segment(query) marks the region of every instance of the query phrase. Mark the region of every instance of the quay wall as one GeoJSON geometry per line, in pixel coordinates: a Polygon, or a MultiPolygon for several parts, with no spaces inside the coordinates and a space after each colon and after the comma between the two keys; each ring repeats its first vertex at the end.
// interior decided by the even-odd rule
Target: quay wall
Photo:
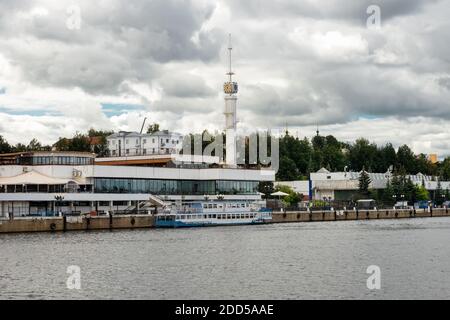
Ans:
{"type": "Polygon", "coordinates": [[[365,210],[353,211],[355,210],[347,211],[317,211],[309,212],[305,211],[291,212],[274,212],[273,214],[272,223],[306,222],[325,221],[338,221],[361,220],[386,219],[399,219],[414,218],[437,217],[441,217],[450,216],[450,210],[447,208],[436,208],[430,211],[423,209],[413,210],[415,209],[395,210],[365,210]]]}
{"type": "MultiPolygon", "coordinates": [[[[155,228],[155,217],[151,215],[145,215],[128,215],[108,217],[104,216],[54,217],[18,218],[10,220],[0,220],[0,233],[41,232],[50,232],[73,231],[115,229],[155,228]]],[[[410,209],[404,210],[362,210],[356,211],[352,210],[348,211],[316,211],[310,212],[306,211],[288,212],[274,212],[271,223],[310,222],[337,221],[365,220],[384,219],[401,219],[414,218],[441,217],[450,216],[450,211],[447,207],[438,209],[428,210],[421,209],[419,210],[410,209]]]]}
{"type": "Polygon", "coordinates": [[[151,228],[155,226],[154,216],[148,215],[126,215],[128,216],[96,217],[83,216],[75,217],[47,217],[25,218],[16,218],[12,220],[0,220],[0,233],[36,232],[46,232],[51,231],[55,232],[62,231],[102,230],[109,229],[123,229],[146,228],[151,228]]]}

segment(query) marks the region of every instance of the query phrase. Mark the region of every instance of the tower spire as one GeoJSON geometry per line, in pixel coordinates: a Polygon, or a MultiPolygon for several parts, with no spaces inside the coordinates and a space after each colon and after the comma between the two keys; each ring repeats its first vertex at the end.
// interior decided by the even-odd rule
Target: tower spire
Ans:
{"type": "Polygon", "coordinates": [[[228,48],[229,54],[229,72],[227,74],[229,77],[229,81],[231,84],[232,80],[232,76],[235,74],[232,71],[232,49],[231,34],[229,34],[228,48]]]}
{"type": "Polygon", "coordinates": [[[232,51],[231,34],[229,34],[228,45],[228,49],[229,67],[227,75],[228,75],[228,81],[224,83],[225,103],[224,113],[225,117],[226,143],[226,163],[231,166],[235,166],[237,161],[236,152],[236,125],[237,121],[236,116],[236,109],[238,86],[237,82],[234,82],[232,77],[234,74],[232,70],[232,51]]]}

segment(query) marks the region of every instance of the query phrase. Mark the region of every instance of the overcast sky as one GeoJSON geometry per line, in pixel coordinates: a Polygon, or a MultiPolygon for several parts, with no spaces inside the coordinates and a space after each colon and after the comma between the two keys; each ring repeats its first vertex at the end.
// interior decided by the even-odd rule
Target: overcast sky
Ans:
{"type": "Polygon", "coordinates": [[[319,124],[322,134],[332,134],[347,142],[363,136],[378,143],[410,144],[415,152],[450,154],[450,0],[303,0],[223,0],[148,0],[58,1],[0,0],[0,133],[12,143],[28,143],[33,136],[45,143],[53,143],[58,137],[89,129],[139,130],[144,116],[166,128],[182,132],[221,129],[224,125],[222,88],[227,65],[227,36],[232,33],[235,78],[239,85],[238,116],[240,128],[276,128],[288,126],[294,135],[311,136],[319,124]],[[381,8],[381,28],[367,27],[367,9],[373,3],[381,8]]]}

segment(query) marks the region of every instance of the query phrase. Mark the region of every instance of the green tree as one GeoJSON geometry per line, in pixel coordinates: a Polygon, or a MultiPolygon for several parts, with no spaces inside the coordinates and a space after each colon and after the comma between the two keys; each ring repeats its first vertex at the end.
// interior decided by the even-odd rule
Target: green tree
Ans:
{"type": "Polygon", "coordinates": [[[391,143],[388,143],[382,147],[378,149],[377,155],[376,164],[374,169],[378,172],[386,172],[390,166],[395,166],[397,162],[397,158],[395,149],[394,148],[391,143]]]}
{"type": "Polygon", "coordinates": [[[280,191],[288,194],[287,196],[283,197],[283,203],[284,203],[289,206],[293,206],[297,204],[301,199],[300,194],[296,193],[290,186],[284,185],[278,185],[275,187],[275,191],[280,191]]]}
{"type": "Polygon", "coordinates": [[[443,189],[442,188],[441,180],[442,179],[438,178],[437,185],[437,187],[434,194],[435,201],[437,205],[442,205],[445,200],[445,193],[443,189]]]}
{"type": "Polygon", "coordinates": [[[258,190],[260,193],[264,193],[266,198],[267,198],[271,195],[270,194],[274,192],[274,186],[273,182],[269,181],[261,181],[258,186],[258,190]]]}
{"type": "Polygon", "coordinates": [[[422,201],[429,200],[429,193],[425,187],[423,186],[417,186],[416,189],[416,193],[417,201],[422,201]]]}
{"type": "Polygon", "coordinates": [[[439,173],[443,180],[448,181],[450,181],[450,157],[447,157],[441,164],[440,166],[439,173]]]}
{"type": "Polygon", "coordinates": [[[370,171],[372,171],[376,164],[377,148],[376,144],[370,143],[367,139],[361,138],[356,140],[355,144],[350,147],[349,154],[350,168],[355,171],[360,171],[364,168],[366,168],[370,171]]]}
{"type": "Polygon", "coordinates": [[[416,158],[414,154],[410,148],[406,145],[404,145],[400,147],[399,148],[397,152],[397,168],[403,168],[407,171],[406,172],[410,174],[414,174],[418,173],[416,166],[416,158]]]}
{"type": "Polygon", "coordinates": [[[371,181],[369,174],[363,169],[361,173],[360,172],[359,181],[359,192],[361,195],[368,196],[369,194],[369,188],[371,181]]]}
{"type": "Polygon", "coordinates": [[[416,155],[415,164],[415,171],[420,172],[426,175],[434,175],[438,174],[437,166],[429,161],[428,156],[422,153],[417,156],[416,155]]]}
{"type": "Polygon", "coordinates": [[[278,173],[277,171],[276,175],[276,179],[279,181],[292,181],[297,179],[298,177],[298,172],[294,161],[288,157],[284,156],[280,158],[278,173]]]}
{"type": "Polygon", "coordinates": [[[113,131],[103,130],[96,130],[92,128],[88,131],[87,135],[91,149],[91,150],[99,156],[106,156],[108,153],[107,137],[112,134],[113,134],[113,131]]]}
{"type": "Polygon", "coordinates": [[[159,131],[160,131],[160,125],[157,123],[152,123],[154,124],[150,124],[147,128],[147,133],[151,134],[156,132],[159,131]]]}
{"type": "Polygon", "coordinates": [[[8,153],[13,151],[13,149],[9,143],[0,135],[0,153],[8,153]]]}
{"type": "Polygon", "coordinates": [[[63,138],[59,138],[59,140],[52,146],[58,151],[72,151],[87,152],[91,152],[91,149],[90,140],[88,136],[77,132],[71,139],[63,138]]]}
{"type": "Polygon", "coordinates": [[[383,191],[382,198],[383,203],[388,204],[393,204],[394,202],[394,190],[390,181],[388,180],[386,187],[383,191]]]}

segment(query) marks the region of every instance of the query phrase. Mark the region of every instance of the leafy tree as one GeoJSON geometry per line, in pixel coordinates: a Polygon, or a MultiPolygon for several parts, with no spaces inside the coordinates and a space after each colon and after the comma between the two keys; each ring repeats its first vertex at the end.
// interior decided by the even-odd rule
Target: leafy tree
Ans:
{"type": "Polygon", "coordinates": [[[264,193],[267,199],[270,195],[270,194],[274,192],[274,186],[273,182],[269,181],[261,181],[258,186],[258,190],[260,193],[264,193]]]}
{"type": "Polygon", "coordinates": [[[147,128],[147,133],[151,134],[156,132],[160,130],[160,127],[158,123],[152,123],[154,124],[150,124],[147,128]]]}
{"type": "Polygon", "coordinates": [[[78,132],[70,139],[65,138],[61,138],[52,146],[58,151],[72,151],[87,152],[91,152],[91,148],[90,141],[89,137],[78,132]]]}
{"type": "Polygon", "coordinates": [[[355,144],[350,147],[349,154],[350,168],[356,171],[360,171],[364,168],[367,168],[370,172],[375,166],[376,162],[377,148],[376,144],[370,143],[367,139],[361,138],[356,140],[355,144]]]}
{"type": "Polygon", "coordinates": [[[112,134],[113,134],[113,131],[103,130],[96,130],[92,128],[88,131],[87,135],[91,149],[93,152],[100,156],[104,156],[108,154],[108,152],[107,137],[112,134]]]}
{"type": "Polygon", "coordinates": [[[290,181],[295,180],[298,178],[298,174],[296,166],[294,161],[288,157],[284,156],[280,158],[280,163],[278,171],[276,175],[277,180],[282,181],[290,181]]]}
{"type": "Polygon", "coordinates": [[[397,157],[396,152],[394,148],[391,143],[387,143],[387,144],[380,148],[379,148],[377,153],[378,155],[376,161],[377,162],[374,169],[378,172],[386,172],[390,166],[395,166],[397,162],[397,157]]]}
{"type": "Polygon", "coordinates": [[[287,196],[283,197],[283,201],[286,205],[291,206],[293,206],[297,204],[301,199],[300,194],[296,193],[290,186],[282,185],[278,185],[275,187],[275,191],[280,191],[288,194],[287,196]]]}
{"type": "Polygon", "coordinates": [[[443,180],[448,181],[450,180],[450,157],[447,157],[441,164],[440,172],[439,173],[443,180]]]}
{"type": "Polygon", "coordinates": [[[27,146],[21,143],[17,143],[14,147],[14,152],[23,152],[27,151],[27,146]]]}
{"type": "Polygon", "coordinates": [[[0,153],[8,153],[13,151],[13,149],[9,143],[0,135],[0,153]]]}
{"type": "Polygon", "coordinates": [[[406,145],[400,146],[397,152],[397,168],[403,167],[408,173],[413,174],[414,174],[418,173],[416,163],[416,159],[414,154],[410,148],[406,145]]]}
{"type": "Polygon", "coordinates": [[[423,186],[417,186],[416,189],[416,193],[417,201],[422,201],[429,200],[429,193],[425,187],[423,186]]]}
{"type": "Polygon", "coordinates": [[[422,153],[416,157],[415,162],[415,171],[420,172],[427,175],[436,175],[437,173],[437,166],[429,161],[428,156],[422,153]]]}

